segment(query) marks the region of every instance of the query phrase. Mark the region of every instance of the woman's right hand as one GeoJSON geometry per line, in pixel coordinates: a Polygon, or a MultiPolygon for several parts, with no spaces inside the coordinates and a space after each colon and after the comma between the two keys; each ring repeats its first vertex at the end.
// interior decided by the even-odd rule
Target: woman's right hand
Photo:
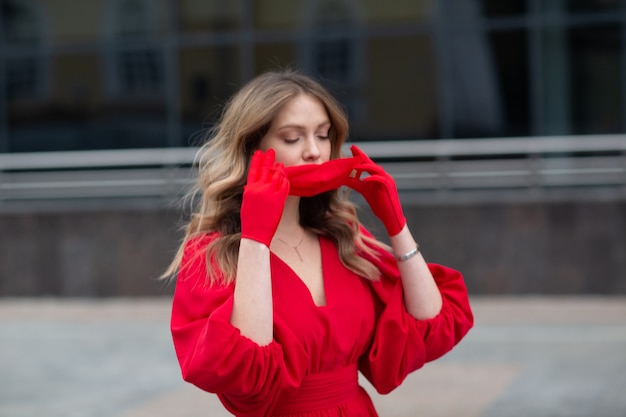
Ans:
{"type": "Polygon", "coordinates": [[[247,181],[244,189],[240,214],[241,222],[241,237],[257,241],[269,247],[271,241],[280,221],[286,199],[289,193],[289,182],[285,173],[284,167],[281,163],[275,164],[275,153],[272,148],[265,152],[258,150],[253,154],[248,174],[247,181]]]}

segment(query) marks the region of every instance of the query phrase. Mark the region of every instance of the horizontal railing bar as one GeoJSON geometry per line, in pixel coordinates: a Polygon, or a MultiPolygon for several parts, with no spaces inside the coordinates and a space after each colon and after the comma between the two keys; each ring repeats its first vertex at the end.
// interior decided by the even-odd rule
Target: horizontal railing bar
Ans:
{"type": "Polygon", "coordinates": [[[608,135],[564,136],[500,138],[494,139],[469,139],[449,140],[369,142],[356,143],[361,149],[373,158],[403,158],[430,156],[436,157],[494,155],[532,155],[545,153],[588,152],[598,152],[609,151],[622,152],[626,151],[626,134],[608,135]]]}
{"type": "MultiPolygon", "coordinates": [[[[626,152],[626,134],[610,135],[526,137],[484,139],[432,140],[362,142],[354,143],[374,159],[436,157],[514,155],[531,155],[547,153],[596,152],[626,152]]],[[[68,169],[94,167],[108,168],[109,167],[163,165],[183,165],[193,163],[197,148],[155,148],[151,149],[138,149],[17,153],[0,154],[0,171],[19,170],[68,169]]],[[[345,145],[344,152],[349,155],[349,145],[345,145]]]]}
{"type": "Polygon", "coordinates": [[[193,148],[156,148],[152,149],[97,150],[87,151],[68,151],[21,153],[0,154],[0,170],[29,170],[52,169],[64,169],[98,167],[106,168],[111,167],[134,166],[167,165],[182,165],[192,163],[197,149],[193,148]]]}
{"type": "Polygon", "coordinates": [[[578,169],[541,169],[537,171],[543,175],[569,175],[592,174],[599,174],[622,173],[626,172],[626,169],[622,168],[582,168],[578,169]]]}
{"type": "MultiPolygon", "coordinates": [[[[626,168],[618,167],[595,167],[591,168],[549,168],[506,170],[487,169],[471,171],[455,171],[450,169],[446,172],[394,172],[393,168],[389,170],[393,177],[400,179],[409,178],[464,177],[514,176],[519,175],[529,175],[535,173],[543,175],[570,175],[593,174],[613,174],[626,173],[626,168]]],[[[87,180],[80,178],[62,181],[54,180],[28,180],[18,179],[10,182],[0,181],[0,189],[17,188],[27,188],[34,184],[45,184],[50,187],[59,186],[66,186],[63,184],[83,184],[83,186],[116,185],[129,185],[153,183],[157,184],[178,183],[189,183],[194,181],[190,179],[168,178],[135,179],[127,178],[108,180],[87,180]]],[[[129,171],[107,171],[108,174],[114,174],[121,173],[129,176],[129,171]]],[[[66,172],[66,177],[76,177],[78,173],[72,172],[66,172]]],[[[474,161],[477,169],[481,166],[480,161],[474,161]]],[[[41,173],[38,177],[50,175],[47,173],[41,173]]],[[[92,176],[98,172],[89,171],[92,176]]],[[[12,178],[5,175],[4,180],[12,178]]]]}
{"type": "Polygon", "coordinates": [[[15,190],[38,189],[73,188],[109,187],[123,187],[146,186],[156,186],[173,184],[180,185],[191,184],[193,180],[177,179],[140,179],[136,180],[132,179],[124,180],[103,180],[99,181],[95,180],[87,181],[80,180],[72,181],[54,181],[46,182],[42,181],[36,182],[14,183],[0,183],[0,190],[15,190]]]}
{"type": "MultiPolygon", "coordinates": [[[[588,136],[488,139],[369,142],[356,143],[359,147],[374,159],[382,159],[381,164],[397,181],[398,189],[405,194],[418,190],[447,196],[460,192],[474,193],[478,200],[482,191],[496,193],[512,190],[528,193],[529,198],[559,187],[569,190],[573,195],[580,191],[593,194],[590,188],[603,189],[603,196],[611,194],[618,199],[626,199],[626,135],[594,135],[588,136]]],[[[195,180],[193,165],[197,148],[163,148],[159,149],[141,149],[0,154],[0,205],[13,204],[20,201],[43,201],[118,197],[173,198],[182,194],[195,180]]],[[[344,154],[349,155],[349,145],[345,145],[344,154]]]]}
{"type": "MultiPolygon", "coordinates": [[[[55,180],[48,181],[38,180],[34,181],[0,182],[0,190],[54,189],[69,188],[116,187],[154,186],[177,185],[189,185],[195,183],[193,178],[151,178],[146,179],[89,180],[78,179],[61,181],[55,180]]],[[[399,180],[414,179],[459,178],[477,178],[500,177],[531,176],[536,173],[531,170],[511,170],[509,171],[490,171],[470,172],[466,171],[435,173],[392,173],[393,177],[399,180]]],[[[620,174],[625,173],[626,169],[618,168],[598,168],[594,169],[542,169],[535,171],[542,176],[557,176],[568,175],[575,176],[589,174],[620,174]]]]}

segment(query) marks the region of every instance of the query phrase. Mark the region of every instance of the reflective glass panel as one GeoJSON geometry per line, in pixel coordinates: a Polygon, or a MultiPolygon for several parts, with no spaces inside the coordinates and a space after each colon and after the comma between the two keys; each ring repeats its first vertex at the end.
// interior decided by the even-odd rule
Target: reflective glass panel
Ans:
{"type": "Polygon", "coordinates": [[[572,133],[578,134],[599,133],[616,133],[621,131],[622,125],[623,103],[620,86],[622,82],[622,63],[620,54],[621,42],[620,26],[612,26],[575,28],[570,29],[568,39],[569,43],[571,76],[570,81],[572,105],[572,133]]]}
{"type": "Polygon", "coordinates": [[[453,110],[454,136],[460,138],[510,136],[524,136],[530,134],[529,81],[527,34],[525,30],[490,31],[486,37],[481,33],[465,34],[453,52],[451,67],[453,75],[449,93],[450,106],[453,110]]]}
{"type": "Polygon", "coordinates": [[[177,2],[178,8],[178,22],[180,30],[183,34],[188,34],[238,30],[243,26],[241,22],[244,4],[249,3],[248,1],[238,0],[181,0],[177,2]]]}
{"type": "Polygon", "coordinates": [[[358,89],[351,91],[338,83],[335,89],[348,105],[348,109],[352,110],[352,123],[353,137],[358,140],[395,140],[404,139],[435,138],[439,136],[439,103],[438,70],[432,37],[427,36],[412,36],[371,39],[364,45],[367,52],[362,67],[368,69],[362,73],[363,81],[358,85],[358,89]]]}
{"type": "Polygon", "coordinates": [[[4,28],[2,89],[7,111],[4,150],[14,152],[150,147],[168,146],[168,111],[166,99],[168,76],[163,38],[167,20],[163,1],[141,0],[123,0],[112,2],[81,2],[59,1],[54,4],[6,0],[3,4],[2,27],[4,28]]]}
{"type": "Polygon", "coordinates": [[[252,10],[251,10],[253,25],[256,30],[300,30],[308,28],[321,20],[329,22],[343,22],[352,21],[364,26],[402,25],[428,22],[432,19],[434,12],[434,2],[430,0],[417,1],[409,0],[380,1],[376,0],[351,1],[347,0],[324,0],[316,1],[296,0],[292,1],[274,0],[257,0],[252,2],[252,10]]]}
{"type": "Polygon", "coordinates": [[[499,0],[482,0],[482,6],[484,15],[488,17],[500,17],[521,15],[527,13],[528,5],[529,0],[509,0],[505,1],[499,0]]]}
{"type": "Polygon", "coordinates": [[[179,67],[179,94],[181,106],[181,114],[183,129],[183,136],[181,145],[197,145],[202,136],[203,129],[208,127],[218,118],[221,107],[242,83],[240,73],[239,50],[237,46],[222,45],[224,46],[186,47],[180,50],[178,57],[179,67]]]}
{"type": "MultiPolygon", "coordinates": [[[[609,11],[613,10],[618,11],[621,6],[622,1],[618,0],[567,0],[567,9],[572,12],[596,12],[609,11]]],[[[553,0],[546,0],[551,1],[553,0]]]]}
{"type": "Polygon", "coordinates": [[[505,123],[498,134],[502,136],[525,136],[531,134],[530,123],[530,79],[528,59],[528,34],[525,30],[496,31],[490,34],[490,43],[492,48],[494,63],[497,69],[497,76],[503,112],[502,116],[505,123]]]}

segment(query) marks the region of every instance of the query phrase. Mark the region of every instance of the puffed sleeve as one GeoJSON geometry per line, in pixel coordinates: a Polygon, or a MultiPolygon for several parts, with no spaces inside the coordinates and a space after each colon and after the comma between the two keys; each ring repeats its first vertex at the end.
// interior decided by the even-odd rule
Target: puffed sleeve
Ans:
{"type": "Polygon", "coordinates": [[[381,280],[372,283],[377,309],[377,322],[373,341],[369,350],[361,357],[360,364],[361,371],[380,394],[388,393],[399,386],[409,373],[421,368],[426,362],[437,359],[452,349],[465,335],[473,325],[473,316],[469,302],[468,292],[461,274],[457,271],[447,267],[435,264],[428,265],[442,296],[443,304],[438,316],[425,320],[417,320],[408,313],[405,306],[402,284],[396,262],[392,254],[380,250],[380,258],[370,260],[378,266],[381,272],[381,280]]]}
{"type": "Polygon", "coordinates": [[[184,380],[193,384],[203,390],[217,394],[226,408],[238,416],[256,416],[268,414],[282,395],[287,395],[301,380],[303,370],[292,360],[285,357],[299,357],[299,352],[289,352],[289,349],[297,349],[296,345],[285,347],[274,340],[268,346],[261,346],[243,335],[230,322],[233,300],[234,284],[209,286],[206,282],[206,247],[213,237],[203,236],[189,241],[186,245],[173,299],[171,319],[171,330],[176,353],[184,380]]]}

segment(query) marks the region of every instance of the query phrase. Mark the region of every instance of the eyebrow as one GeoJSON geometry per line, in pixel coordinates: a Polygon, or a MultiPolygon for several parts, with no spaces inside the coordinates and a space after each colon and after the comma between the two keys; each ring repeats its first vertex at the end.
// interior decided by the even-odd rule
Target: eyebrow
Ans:
{"type": "MultiPolygon", "coordinates": [[[[297,129],[304,130],[307,128],[303,125],[295,124],[289,124],[278,127],[276,130],[290,129],[297,129]]],[[[325,126],[327,125],[331,125],[331,123],[329,120],[319,124],[316,128],[320,128],[325,126]]]]}

